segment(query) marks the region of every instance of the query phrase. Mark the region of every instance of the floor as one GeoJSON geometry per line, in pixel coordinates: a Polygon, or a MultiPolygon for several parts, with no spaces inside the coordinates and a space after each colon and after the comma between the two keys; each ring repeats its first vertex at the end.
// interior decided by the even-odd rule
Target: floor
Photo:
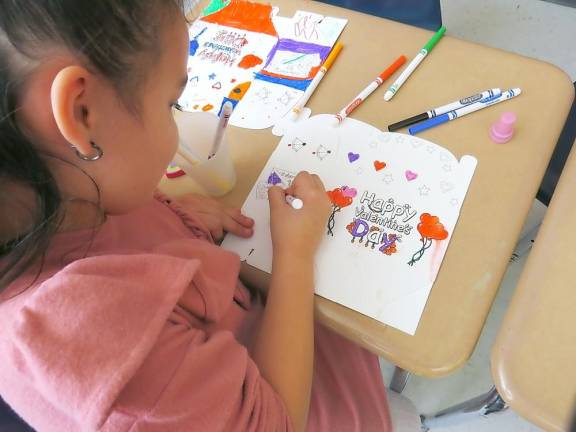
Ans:
{"type": "MultiPolygon", "coordinates": [[[[576,9],[540,0],[441,0],[444,23],[452,36],[500,48],[553,63],[561,68],[575,81],[576,77],[576,50],[573,45],[576,40],[576,9]]],[[[510,264],[477,347],[468,364],[455,374],[444,378],[430,379],[411,376],[403,394],[413,401],[421,413],[430,414],[488,391],[492,384],[489,361],[490,349],[526,259],[526,254],[510,264]]],[[[477,417],[461,420],[432,428],[430,432],[536,432],[541,430],[520,417],[511,410],[485,417],[477,417]]],[[[535,200],[521,238],[538,226],[547,208],[535,200]]],[[[385,381],[389,384],[393,369],[392,365],[382,360],[382,368],[385,381]]],[[[517,250],[525,250],[526,239],[520,241],[517,250]]]]}

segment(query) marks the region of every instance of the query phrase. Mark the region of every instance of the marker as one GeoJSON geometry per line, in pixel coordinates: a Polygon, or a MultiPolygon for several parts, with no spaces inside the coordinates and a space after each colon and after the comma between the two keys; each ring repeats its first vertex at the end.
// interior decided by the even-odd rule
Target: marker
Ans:
{"type": "Polygon", "coordinates": [[[388,131],[393,132],[400,129],[443,114],[463,107],[487,98],[501,95],[501,89],[495,87],[494,89],[488,90],[482,92],[459,100],[436,108],[390,125],[388,127],[388,131]]]}
{"type": "Polygon", "coordinates": [[[334,47],[316,75],[296,105],[293,107],[292,112],[296,114],[299,114],[308,101],[330,67],[339,54],[343,47],[343,45],[338,42],[334,47]]]}
{"type": "Polygon", "coordinates": [[[344,119],[356,108],[388,78],[406,61],[406,57],[402,55],[391,65],[384,71],[344,108],[335,116],[340,124],[344,119]]]}
{"type": "Polygon", "coordinates": [[[290,195],[286,195],[286,197],[285,198],[287,203],[292,206],[293,209],[298,210],[302,208],[303,208],[303,201],[290,195]]]}
{"type": "Polygon", "coordinates": [[[230,118],[233,111],[233,104],[228,101],[224,103],[222,108],[219,121],[217,127],[215,138],[211,149],[208,156],[208,159],[212,158],[217,153],[223,139],[225,130],[228,124],[230,118]]]}
{"type": "Polygon", "coordinates": [[[508,100],[521,94],[521,88],[513,88],[515,89],[510,89],[504,92],[499,96],[491,97],[464,107],[460,109],[452,111],[417,124],[409,128],[409,133],[413,135],[449,121],[459,118],[479,110],[504,101],[508,100]]]}
{"type": "Polygon", "coordinates": [[[432,37],[414,58],[402,73],[385,93],[384,98],[385,102],[391,100],[403,84],[434,47],[442,37],[446,31],[446,27],[442,26],[432,37]]]}

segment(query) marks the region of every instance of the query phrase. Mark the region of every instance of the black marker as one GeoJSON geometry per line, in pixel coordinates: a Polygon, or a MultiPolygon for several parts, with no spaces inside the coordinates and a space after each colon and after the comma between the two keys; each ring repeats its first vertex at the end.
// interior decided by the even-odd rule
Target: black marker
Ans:
{"type": "Polygon", "coordinates": [[[485,91],[484,92],[467,97],[420,114],[398,122],[388,126],[388,131],[393,132],[397,130],[420,122],[425,120],[430,119],[445,113],[462,108],[475,102],[491,97],[496,97],[501,95],[501,89],[497,88],[485,91]]]}

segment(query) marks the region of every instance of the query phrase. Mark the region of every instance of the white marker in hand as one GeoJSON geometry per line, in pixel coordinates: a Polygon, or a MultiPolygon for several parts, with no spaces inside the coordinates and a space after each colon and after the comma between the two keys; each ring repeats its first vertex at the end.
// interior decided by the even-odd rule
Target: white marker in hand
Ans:
{"type": "Polygon", "coordinates": [[[292,206],[293,209],[298,210],[302,208],[303,208],[303,201],[300,199],[290,195],[286,195],[286,197],[285,198],[287,203],[292,206]]]}

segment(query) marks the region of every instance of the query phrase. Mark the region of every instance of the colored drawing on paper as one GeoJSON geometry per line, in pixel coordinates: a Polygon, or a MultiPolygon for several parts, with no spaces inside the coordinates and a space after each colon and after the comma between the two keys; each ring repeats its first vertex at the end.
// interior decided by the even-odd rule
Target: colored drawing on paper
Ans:
{"type": "Polygon", "coordinates": [[[331,50],[331,46],[326,46],[305,42],[297,41],[289,39],[280,39],[270,54],[268,60],[260,73],[256,75],[256,79],[261,79],[279,83],[297,89],[304,90],[316,74],[331,50]]]}
{"type": "Polygon", "coordinates": [[[202,107],[202,111],[206,111],[205,112],[212,110],[214,107],[214,106],[210,104],[207,104],[202,107]]]}
{"type": "Polygon", "coordinates": [[[269,176],[267,182],[268,184],[273,186],[275,185],[282,184],[282,180],[279,175],[275,172],[272,172],[269,176]]]}
{"type": "Polygon", "coordinates": [[[401,242],[401,238],[396,233],[386,233],[384,229],[375,225],[370,226],[368,222],[362,219],[357,218],[347,225],[346,229],[350,234],[352,236],[351,243],[355,243],[358,238],[358,244],[364,243],[364,247],[370,247],[373,251],[377,246],[379,252],[389,256],[397,252],[397,242],[401,242]]]}
{"type": "Polygon", "coordinates": [[[373,163],[376,171],[379,171],[385,168],[387,164],[384,162],[377,160],[373,163]]]}
{"type": "Polygon", "coordinates": [[[202,15],[204,16],[212,14],[226,7],[230,2],[230,0],[212,0],[210,4],[202,11],[202,15]]]}
{"type": "MultiPolygon", "coordinates": [[[[440,155],[447,150],[420,138],[385,132],[352,118],[335,128],[333,115],[323,114],[305,118],[283,129],[284,135],[268,161],[243,207],[245,213],[256,220],[254,235],[251,239],[231,237],[223,246],[238,253],[248,264],[267,272],[271,272],[273,249],[269,224],[270,207],[266,196],[269,176],[274,172],[281,178],[278,167],[295,172],[305,170],[319,175],[326,188],[332,206],[315,263],[318,277],[315,287],[316,294],[410,334],[414,334],[432,288],[438,276],[476,166],[476,160],[469,155],[458,159],[450,153],[452,171],[446,172],[442,167],[449,161],[441,160],[440,155]],[[417,174],[416,180],[408,181],[405,175],[406,169],[417,174]],[[350,163],[348,153],[361,157],[350,163]],[[434,153],[427,151],[428,146],[435,147],[434,153]]],[[[269,99],[273,105],[283,92],[267,87],[270,91],[269,99]]],[[[252,89],[260,90],[263,84],[255,79],[252,89]]]]}
{"type": "Polygon", "coordinates": [[[352,204],[353,200],[357,193],[356,189],[345,186],[341,186],[343,187],[333,189],[333,190],[327,192],[328,197],[332,203],[332,211],[328,221],[327,228],[327,235],[334,236],[333,230],[335,225],[335,216],[337,212],[341,211],[341,209],[347,207],[352,204]]]}
{"type": "Polygon", "coordinates": [[[249,55],[244,56],[240,62],[238,63],[238,67],[239,67],[243,69],[249,69],[263,63],[263,60],[259,57],[252,54],[247,54],[249,55]]]}
{"type": "Polygon", "coordinates": [[[299,11],[291,18],[282,17],[268,4],[243,0],[213,0],[204,11],[204,15],[193,23],[189,32],[190,40],[188,64],[188,73],[200,78],[188,84],[178,103],[187,110],[195,106],[212,105],[216,111],[225,97],[243,102],[237,105],[230,120],[230,125],[255,129],[267,128],[279,122],[301,97],[332,48],[347,21],[306,12],[299,11]],[[295,37],[295,22],[302,33],[302,37],[295,37]],[[243,88],[237,87],[238,83],[249,83],[243,88]],[[305,38],[318,33],[311,40],[305,38]]]}
{"type": "Polygon", "coordinates": [[[349,152],[347,156],[350,163],[354,163],[356,161],[360,158],[360,155],[358,154],[359,153],[349,152]]]}
{"type": "Polygon", "coordinates": [[[197,35],[192,38],[191,37],[189,48],[189,55],[193,57],[196,53],[199,46],[198,38],[207,30],[207,27],[206,27],[200,31],[197,35]]]}
{"type": "Polygon", "coordinates": [[[237,100],[241,100],[245,95],[249,88],[250,88],[251,82],[243,82],[243,83],[236,85],[230,92],[228,96],[231,99],[237,100]]]}
{"type": "Polygon", "coordinates": [[[315,75],[322,63],[322,59],[318,52],[301,54],[290,51],[278,51],[269,65],[267,65],[266,70],[269,75],[287,78],[305,79],[309,79],[315,75]]]}
{"type": "Polygon", "coordinates": [[[275,29],[271,21],[272,10],[272,6],[268,4],[254,3],[248,1],[238,0],[231,0],[225,7],[221,8],[213,13],[202,18],[203,21],[253,32],[267,34],[274,36],[277,34],[275,29]]]}
{"type": "Polygon", "coordinates": [[[420,240],[422,244],[421,248],[414,254],[408,263],[411,267],[413,265],[422,258],[426,250],[430,248],[433,240],[439,241],[447,239],[449,234],[444,227],[437,216],[433,216],[428,213],[423,213],[420,217],[420,223],[418,224],[417,229],[421,236],[420,240]]]}
{"type": "Polygon", "coordinates": [[[410,170],[406,170],[405,172],[405,176],[408,181],[412,181],[416,179],[418,176],[418,174],[417,173],[410,170]]]}
{"type": "Polygon", "coordinates": [[[370,192],[365,190],[362,195],[355,208],[354,214],[356,223],[353,236],[364,238],[367,234],[373,246],[380,245],[386,246],[380,251],[385,253],[386,249],[393,247],[390,235],[394,235],[394,239],[399,241],[402,236],[409,236],[412,232],[414,228],[411,221],[418,213],[416,209],[409,203],[397,203],[394,198],[383,196],[379,196],[374,192],[370,192]],[[389,234],[384,237],[385,231],[389,234]]]}
{"type": "Polygon", "coordinates": [[[294,27],[294,33],[296,37],[301,37],[306,40],[318,40],[319,38],[318,28],[319,22],[314,19],[312,15],[303,15],[295,22],[294,27]]]}

